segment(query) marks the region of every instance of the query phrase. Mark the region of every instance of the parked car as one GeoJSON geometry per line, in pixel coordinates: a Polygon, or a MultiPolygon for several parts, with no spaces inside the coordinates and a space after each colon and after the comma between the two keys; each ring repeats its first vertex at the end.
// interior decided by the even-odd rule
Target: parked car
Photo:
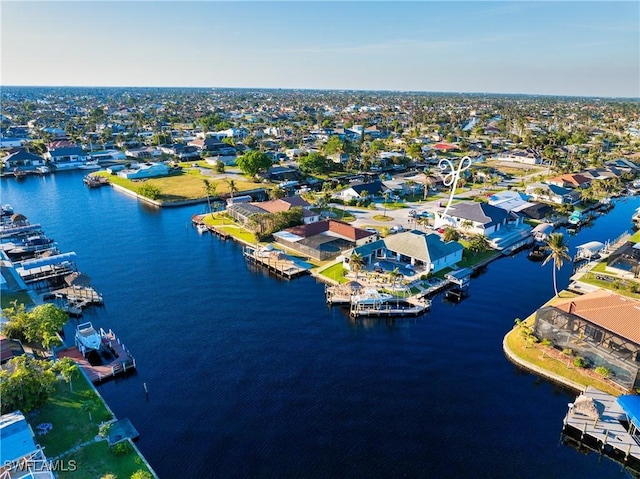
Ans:
{"type": "Polygon", "coordinates": [[[390,228],[390,232],[395,233],[403,232],[406,229],[401,225],[395,225],[390,228]]]}

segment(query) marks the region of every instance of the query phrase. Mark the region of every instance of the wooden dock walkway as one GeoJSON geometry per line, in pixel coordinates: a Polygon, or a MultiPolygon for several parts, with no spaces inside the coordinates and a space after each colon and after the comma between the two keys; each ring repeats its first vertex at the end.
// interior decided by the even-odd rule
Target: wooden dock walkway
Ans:
{"type": "Polygon", "coordinates": [[[640,437],[631,435],[624,424],[628,424],[626,415],[617,402],[616,397],[589,386],[583,394],[594,401],[600,409],[599,417],[594,418],[574,410],[573,404],[569,404],[569,410],[563,421],[563,434],[594,450],[598,450],[602,453],[625,464],[630,461],[640,465],[640,437]]]}
{"type": "Polygon", "coordinates": [[[57,352],[58,357],[71,357],[93,383],[98,383],[116,377],[117,375],[124,374],[135,369],[136,365],[135,359],[124,345],[120,341],[111,330],[105,331],[101,328],[99,332],[103,340],[103,347],[110,351],[110,360],[97,365],[92,365],[87,357],[85,357],[76,346],[61,350],[57,352]]]}
{"type": "Polygon", "coordinates": [[[258,249],[253,247],[244,247],[243,254],[248,261],[265,268],[271,272],[286,279],[292,279],[305,274],[309,273],[309,268],[305,267],[299,265],[285,254],[277,250],[273,250],[266,253],[260,253],[258,249]]]}

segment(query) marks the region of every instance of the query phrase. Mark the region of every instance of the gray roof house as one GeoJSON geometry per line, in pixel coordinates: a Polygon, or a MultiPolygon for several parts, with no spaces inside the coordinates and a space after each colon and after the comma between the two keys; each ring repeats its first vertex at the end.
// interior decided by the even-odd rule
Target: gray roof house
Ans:
{"type": "Polygon", "coordinates": [[[340,192],[340,197],[345,201],[362,198],[362,194],[365,190],[369,197],[379,196],[388,189],[379,179],[368,183],[353,184],[340,192]]]}
{"type": "MultiPolygon", "coordinates": [[[[415,266],[424,268],[425,272],[436,272],[453,265],[462,260],[463,246],[457,242],[444,242],[438,234],[412,230],[388,236],[383,239],[367,244],[356,247],[353,251],[361,255],[366,264],[373,264],[379,259],[391,259],[415,266]]],[[[348,253],[345,258],[351,257],[348,253]]]]}
{"type": "Polygon", "coordinates": [[[4,158],[3,163],[5,170],[34,171],[37,167],[45,165],[45,160],[40,156],[30,153],[23,149],[15,151],[4,158]]]}
{"type": "Polygon", "coordinates": [[[450,207],[448,214],[448,222],[453,226],[472,233],[485,235],[493,248],[505,251],[511,250],[531,242],[531,227],[522,223],[522,218],[517,214],[482,202],[462,202],[450,207]]]}

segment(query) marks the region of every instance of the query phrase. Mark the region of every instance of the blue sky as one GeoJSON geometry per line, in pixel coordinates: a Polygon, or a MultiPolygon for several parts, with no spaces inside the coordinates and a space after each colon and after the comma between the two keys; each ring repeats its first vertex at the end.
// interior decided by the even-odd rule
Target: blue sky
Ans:
{"type": "Polygon", "coordinates": [[[1,2],[1,85],[171,86],[368,89],[640,97],[640,3],[635,1],[613,2],[499,2],[425,1],[403,2],[277,2],[143,1],[1,2]]]}

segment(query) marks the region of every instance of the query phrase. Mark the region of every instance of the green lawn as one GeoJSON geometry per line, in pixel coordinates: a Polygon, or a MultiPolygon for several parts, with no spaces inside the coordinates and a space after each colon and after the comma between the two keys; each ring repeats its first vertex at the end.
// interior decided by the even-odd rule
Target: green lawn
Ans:
{"type": "MultiPolygon", "coordinates": [[[[568,356],[566,361],[557,359],[550,357],[546,351],[549,351],[548,347],[537,344],[527,343],[519,328],[516,327],[506,335],[506,343],[513,353],[522,359],[539,367],[575,382],[586,386],[590,385],[604,391],[617,396],[621,394],[620,390],[607,381],[598,379],[584,373],[582,369],[574,367],[568,356]]],[[[524,322],[531,327],[533,323],[533,315],[524,322]]]]}
{"type": "Polygon", "coordinates": [[[235,238],[236,238],[250,244],[257,244],[258,242],[254,234],[247,230],[237,225],[228,224],[224,226],[219,226],[218,229],[227,233],[235,238]]]}
{"type": "Polygon", "coordinates": [[[613,281],[608,281],[597,279],[593,273],[588,272],[580,278],[580,281],[589,284],[605,289],[613,291],[621,295],[637,299],[640,299],[640,294],[632,291],[627,286],[633,282],[625,280],[614,279],[613,281]]]}
{"type": "Polygon", "coordinates": [[[372,218],[373,219],[377,221],[384,221],[389,222],[394,220],[394,218],[393,217],[380,214],[375,214],[377,215],[373,215],[372,218]]]}
{"type": "Polygon", "coordinates": [[[72,448],[76,445],[94,438],[98,433],[99,423],[113,418],[102,402],[83,376],[80,375],[73,380],[73,391],[70,391],[69,385],[62,381],[58,384],[55,392],[44,405],[29,416],[29,422],[34,430],[39,423],[51,423],[54,427],[48,434],[37,437],[37,441],[43,446],[48,457],[54,457],[72,448]],[[90,411],[83,411],[82,404],[89,404],[90,411]],[[88,413],[91,412],[91,420],[88,413]]]}
{"type": "Polygon", "coordinates": [[[465,253],[463,256],[463,260],[457,263],[458,267],[463,268],[471,267],[482,262],[486,260],[500,255],[500,252],[492,249],[481,252],[475,253],[465,249],[465,253]]]}
{"type": "Polygon", "coordinates": [[[639,243],[640,241],[640,231],[638,231],[632,235],[627,241],[635,243],[639,243]]]}
{"type": "Polygon", "coordinates": [[[133,448],[129,454],[117,456],[109,447],[107,441],[101,441],[89,445],[65,459],[66,460],[74,460],[76,464],[76,471],[71,471],[59,472],[59,479],[99,478],[112,473],[118,479],[126,479],[130,478],[132,474],[139,470],[150,472],[142,459],[133,448]]]}
{"type": "Polygon", "coordinates": [[[320,274],[330,279],[331,279],[340,283],[344,283],[348,281],[344,276],[346,270],[341,262],[339,262],[323,270],[319,271],[319,275],[320,274]]]}
{"type": "Polygon", "coordinates": [[[23,304],[28,307],[32,302],[31,298],[26,291],[19,291],[17,292],[3,292],[0,296],[1,309],[7,308],[12,306],[15,300],[18,304],[23,304]]]}
{"type": "MultiPolygon", "coordinates": [[[[205,198],[205,193],[203,180],[208,179],[212,185],[216,185],[216,194],[220,195],[230,193],[229,184],[223,179],[215,179],[202,175],[197,169],[188,169],[181,172],[162,177],[148,179],[143,181],[134,181],[123,178],[116,175],[110,175],[106,172],[99,172],[99,174],[108,178],[110,182],[132,191],[137,192],[139,187],[146,183],[156,186],[161,189],[161,194],[158,198],[159,201],[171,202],[205,198]]],[[[260,184],[238,177],[234,177],[233,179],[238,190],[237,194],[242,194],[242,191],[252,190],[260,187],[260,184]]]]}
{"type": "MultiPolygon", "coordinates": [[[[52,423],[53,429],[45,435],[36,436],[36,440],[45,450],[47,457],[51,459],[83,443],[93,440],[98,433],[100,423],[111,420],[112,416],[94,390],[83,376],[79,375],[72,382],[73,390],[63,381],[59,382],[54,393],[43,406],[28,415],[28,421],[34,431],[39,423],[52,423]],[[88,404],[88,410],[82,407],[88,404]]],[[[136,471],[140,469],[149,470],[135,450],[125,456],[117,456],[110,450],[106,441],[99,441],[88,445],[63,457],[65,461],[76,461],[77,467],[75,471],[59,471],[59,478],[97,478],[109,473],[114,473],[119,478],[127,479],[136,471]]]]}
{"type": "Polygon", "coordinates": [[[332,218],[349,223],[355,221],[356,217],[349,212],[344,209],[332,207],[327,207],[325,208],[312,208],[312,212],[313,211],[317,213],[325,212],[329,212],[333,214],[332,218]]]}

